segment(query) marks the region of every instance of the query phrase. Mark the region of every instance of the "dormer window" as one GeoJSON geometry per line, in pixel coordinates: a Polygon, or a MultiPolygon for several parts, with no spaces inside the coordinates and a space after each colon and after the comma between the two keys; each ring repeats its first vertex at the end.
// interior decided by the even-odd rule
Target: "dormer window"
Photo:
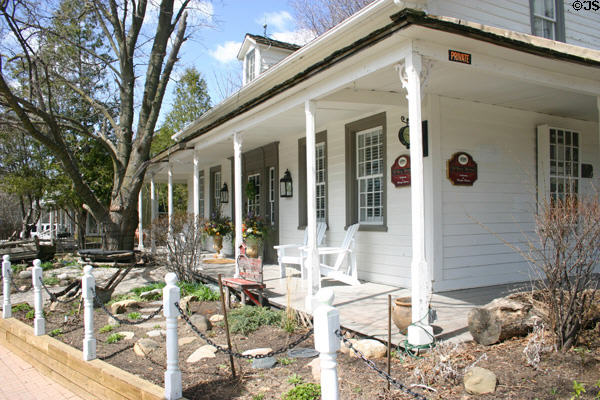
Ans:
{"type": "Polygon", "coordinates": [[[558,41],[564,41],[565,34],[564,19],[564,5],[563,0],[530,0],[530,6],[532,30],[533,35],[539,36],[558,41]]]}
{"type": "Polygon", "coordinates": [[[245,58],[246,68],[246,77],[245,81],[248,82],[252,81],[255,77],[256,73],[255,72],[255,51],[256,50],[252,49],[247,54],[245,58]]]}

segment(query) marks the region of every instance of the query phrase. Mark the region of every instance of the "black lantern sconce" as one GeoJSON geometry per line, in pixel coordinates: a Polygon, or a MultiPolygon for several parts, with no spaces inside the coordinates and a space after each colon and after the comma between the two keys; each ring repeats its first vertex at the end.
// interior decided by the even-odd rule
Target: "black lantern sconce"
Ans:
{"type": "Polygon", "coordinates": [[[284,175],[280,180],[280,197],[292,197],[293,195],[293,191],[292,178],[290,172],[286,169],[284,175]]]}
{"type": "Polygon", "coordinates": [[[220,203],[228,203],[229,201],[229,196],[228,187],[226,183],[224,183],[222,188],[220,191],[220,203]]]}
{"type": "MultiPolygon", "coordinates": [[[[410,149],[410,136],[409,121],[407,117],[401,116],[401,121],[407,125],[401,127],[398,133],[398,138],[401,143],[408,149],[410,149]]],[[[428,121],[424,120],[426,121],[422,121],[422,133],[423,153],[423,157],[428,157],[428,121]]]]}

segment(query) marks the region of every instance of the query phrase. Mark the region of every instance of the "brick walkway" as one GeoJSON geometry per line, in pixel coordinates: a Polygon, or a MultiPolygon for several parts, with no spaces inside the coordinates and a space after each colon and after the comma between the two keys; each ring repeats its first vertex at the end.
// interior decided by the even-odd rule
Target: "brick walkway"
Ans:
{"type": "Polygon", "coordinates": [[[0,344],[0,400],[81,400],[81,397],[75,395],[67,389],[57,383],[39,372],[31,365],[0,344]]]}

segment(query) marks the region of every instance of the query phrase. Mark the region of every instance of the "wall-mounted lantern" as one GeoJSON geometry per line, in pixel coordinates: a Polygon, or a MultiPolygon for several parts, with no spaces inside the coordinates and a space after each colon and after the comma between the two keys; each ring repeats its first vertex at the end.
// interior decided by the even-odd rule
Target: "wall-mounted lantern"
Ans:
{"type": "Polygon", "coordinates": [[[228,187],[226,183],[224,183],[222,188],[220,191],[220,203],[228,203],[229,201],[229,196],[228,187]]]}
{"type": "Polygon", "coordinates": [[[280,197],[292,197],[293,195],[293,191],[292,178],[290,172],[286,169],[284,175],[280,180],[280,197]]]}

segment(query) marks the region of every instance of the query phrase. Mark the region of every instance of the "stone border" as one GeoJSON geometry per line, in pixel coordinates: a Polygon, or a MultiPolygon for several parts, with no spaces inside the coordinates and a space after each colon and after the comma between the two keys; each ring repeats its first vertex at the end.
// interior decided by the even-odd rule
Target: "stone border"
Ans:
{"type": "Polygon", "coordinates": [[[14,318],[0,319],[0,343],[14,353],[31,364],[39,371],[67,388],[82,398],[92,400],[100,399],[119,400],[157,400],[164,399],[164,389],[150,382],[98,359],[84,362],[82,352],[47,335],[39,336],[34,336],[33,328],[14,318]]]}

